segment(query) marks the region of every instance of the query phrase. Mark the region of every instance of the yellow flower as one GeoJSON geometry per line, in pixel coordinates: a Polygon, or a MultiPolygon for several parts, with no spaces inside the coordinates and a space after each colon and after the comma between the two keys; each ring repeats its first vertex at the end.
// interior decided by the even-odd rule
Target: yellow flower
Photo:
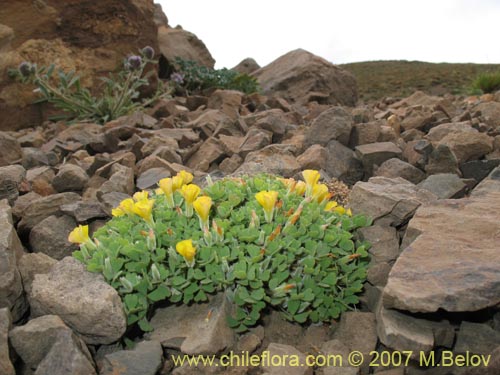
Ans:
{"type": "Polygon", "coordinates": [[[154,200],[150,200],[146,199],[135,203],[134,205],[133,212],[137,215],[144,219],[147,223],[151,223],[152,221],[152,209],[154,204],[154,200]]]}
{"type": "Polygon", "coordinates": [[[303,195],[305,193],[306,189],[306,183],[303,181],[298,181],[295,186],[295,190],[294,188],[295,193],[299,195],[303,195]]]}
{"type": "Polygon", "coordinates": [[[155,188],[155,194],[157,195],[161,195],[165,194],[163,190],[161,188],[157,188],[156,190],[155,188]]]}
{"type": "Polygon", "coordinates": [[[158,184],[160,188],[167,196],[173,194],[173,183],[172,178],[162,178],[158,183],[158,184]]]}
{"type": "Polygon", "coordinates": [[[305,181],[308,186],[313,186],[317,184],[320,178],[320,174],[318,171],[314,170],[304,170],[302,173],[302,175],[305,181]]]}
{"type": "Polygon", "coordinates": [[[348,209],[347,209],[346,213],[348,216],[352,217],[352,212],[350,208],[348,209]]]}
{"type": "Polygon", "coordinates": [[[188,204],[192,204],[196,199],[201,191],[200,187],[194,184],[190,184],[188,185],[183,185],[181,189],[181,193],[185,200],[188,204]]]}
{"type": "Polygon", "coordinates": [[[188,184],[192,182],[194,177],[192,174],[184,170],[181,170],[181,171],[177,173],[177,176],[181,177],[183,182],[183,184],[188,184]]]}
{"type": "Polygon", "coordinates": [[[207,225],[208,221],[209,214],[212,204],[212,200],[210,197],[206,196],[202,196],[198,198],[193,202],[193,206],[200,219],[200,223],[202,227],[207,225]]]}
{"type": "Polygon", "coordinates": [[[113,208],[112,211],[112,216],[115,217],[119,217],[125,215],[125,212],[119,207],[115,208],[113,208]]]}
{"type": "Polygon", "coordinates": [[[124,213],[129,214],[133,213],[135,201],[131,198],[128,198],[120,202],[120,204],[118,208],[122,210],[124,213]]]}
{"type": "Polygon", "coordinates": [[[142,192],[137,192],[133,195],[133,199],[136,201],[148,200],[148,192],[146,191],[140,191],[142,192]]]}
{"type": "Polygon", "coordinates": [[[177,175],[172,178],[172,192],[174,192],[180,189],[183,185],[184,184],[183,177],[177,175]]]}
{"type": "Polygon", "coordinates": [[[69,242],[79,244],[88,243],[90,240],[88,233],[88,225],[83,226],[79,225],[78,227],[74,228],[72,232],[69,234],[68,239],[69,242]]]}
{"type": "Polygon", "coordinates": [[[192,263],[194,259],[194,257],[196,253],[196,248],[193,246],[191,238],[187,240],[184,240],[177,243],[176,246],[176,251],[185,258],[188,263],[192,263]]]}
{"type": "Polygon", "coordinates": [[[345,208],[341,206],[337,206],[339,207],[335,207],[333,211],[341,215],[345,214],[346,212],[345,208]]]}
{"type": "Polygon", "coordinates": [[[325,206],[324,210],[327,211],[332,211],[336,206],[337,208],[338,204],[336,201],[332,201],[328,202],[325,206]]]}
{"type": "Polygon", "coordinates": [[[317,200],[318,203],[320,203],[327,197],[328,193],[329,193],[328,188],[325,184],[315,184],[312,190],[312,197],[317,200]]]}
{"type": "Polygon", "coordinates": [[[262,206],[264,210],[265,216],[267,222],[271,222],[273,215],[278,196],[278,191],[261,191],[255,195],[257,202],[262,206]]]}

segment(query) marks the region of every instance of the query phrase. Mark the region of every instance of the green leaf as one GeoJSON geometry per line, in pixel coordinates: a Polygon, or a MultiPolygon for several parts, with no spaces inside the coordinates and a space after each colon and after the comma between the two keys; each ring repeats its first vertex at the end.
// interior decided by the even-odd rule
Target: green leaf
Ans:
{"type": "Polygon", "coordinates": [[[305,312],[300,314],[294,315],[294,320],[298,322],[298,323],[302,323],[306,322],[309,315],[309,312],[305,312]]]}
{"type": "Polygon", "coordinates": [[[154,291],[148,294],[148,297],[151,301],[156,302],[163,300],[170,296],[170,292],[168,288],[164,285],[159,285],[154,291]]]}
{"type": "Polygon", "coordinates": [[[149,332],[153,331],[153,328],[149,322],[144,318],[138,322],[138,324],[140,329],[144,332],[149,332]]]}
{"type": "Polygon", "coordinates": [[[289,300],[287,309],[289,313],[293,315],[296,313],[300,306],[300,301],[298,300],[289,300]]]}

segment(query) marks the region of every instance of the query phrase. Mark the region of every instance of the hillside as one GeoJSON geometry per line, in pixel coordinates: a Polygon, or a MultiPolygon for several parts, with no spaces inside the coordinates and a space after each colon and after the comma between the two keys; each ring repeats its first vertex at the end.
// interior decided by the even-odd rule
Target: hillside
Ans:
{"type": "Polygon", "coordinates": [[[380,99],[384,97],[402,97],[410,95],[414,91],[419,90],[436,95],[447,93],[460,94],[470,93],[472,83],[479,73],[500,71],[500,64],[469,64],[447,63],[429,63],[417,61],[372,61],[339,65],[357,76],[360,98],[366,101],[380,99]]]}

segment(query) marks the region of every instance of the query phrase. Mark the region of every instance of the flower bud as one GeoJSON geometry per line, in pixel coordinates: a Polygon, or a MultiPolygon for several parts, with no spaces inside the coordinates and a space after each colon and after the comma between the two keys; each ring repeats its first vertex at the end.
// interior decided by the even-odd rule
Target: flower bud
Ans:
{"type": "Polygon", "coordinates": [[[127,60],[127,66],[128,66],[130,70],[138,70],[141,66],[142,62],[142,58],[140,56],[132,55],[127,60]]]}
{"type": "Polygon", "coordinates": [[[33,72],[33,65],[28,62],[24,61],[19,65],[18,69],[20,73],[23,77],[29,77],[33,72]]]}
{"type": "Polygon", "coordinates": [[[141,51],[142,54],[145,58],[150,60],[154,58],[155,54],[155,52],[153,48],[149,46],[145,46],[141,51]]]}

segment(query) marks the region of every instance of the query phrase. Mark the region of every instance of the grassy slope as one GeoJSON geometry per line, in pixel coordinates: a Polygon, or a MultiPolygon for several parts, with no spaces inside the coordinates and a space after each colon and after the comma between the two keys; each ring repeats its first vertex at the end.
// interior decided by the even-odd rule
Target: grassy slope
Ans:
{"type": "Polygon", "coordinates": [[[445,93],[460,94],[470,93],[472,83],[479,74],[485,72],[500,72],[500,64],[467,64],[445,63],[430,63],[415,61],[406,61],[375,61],[345,64],[339,66],[354,74],[357,78],[360,95],[360,99],[366,101],[382,99],[384,97],[402,97],[407,96],[417,90],[421,90],[430,94],[441,95],[445,93]]]}

